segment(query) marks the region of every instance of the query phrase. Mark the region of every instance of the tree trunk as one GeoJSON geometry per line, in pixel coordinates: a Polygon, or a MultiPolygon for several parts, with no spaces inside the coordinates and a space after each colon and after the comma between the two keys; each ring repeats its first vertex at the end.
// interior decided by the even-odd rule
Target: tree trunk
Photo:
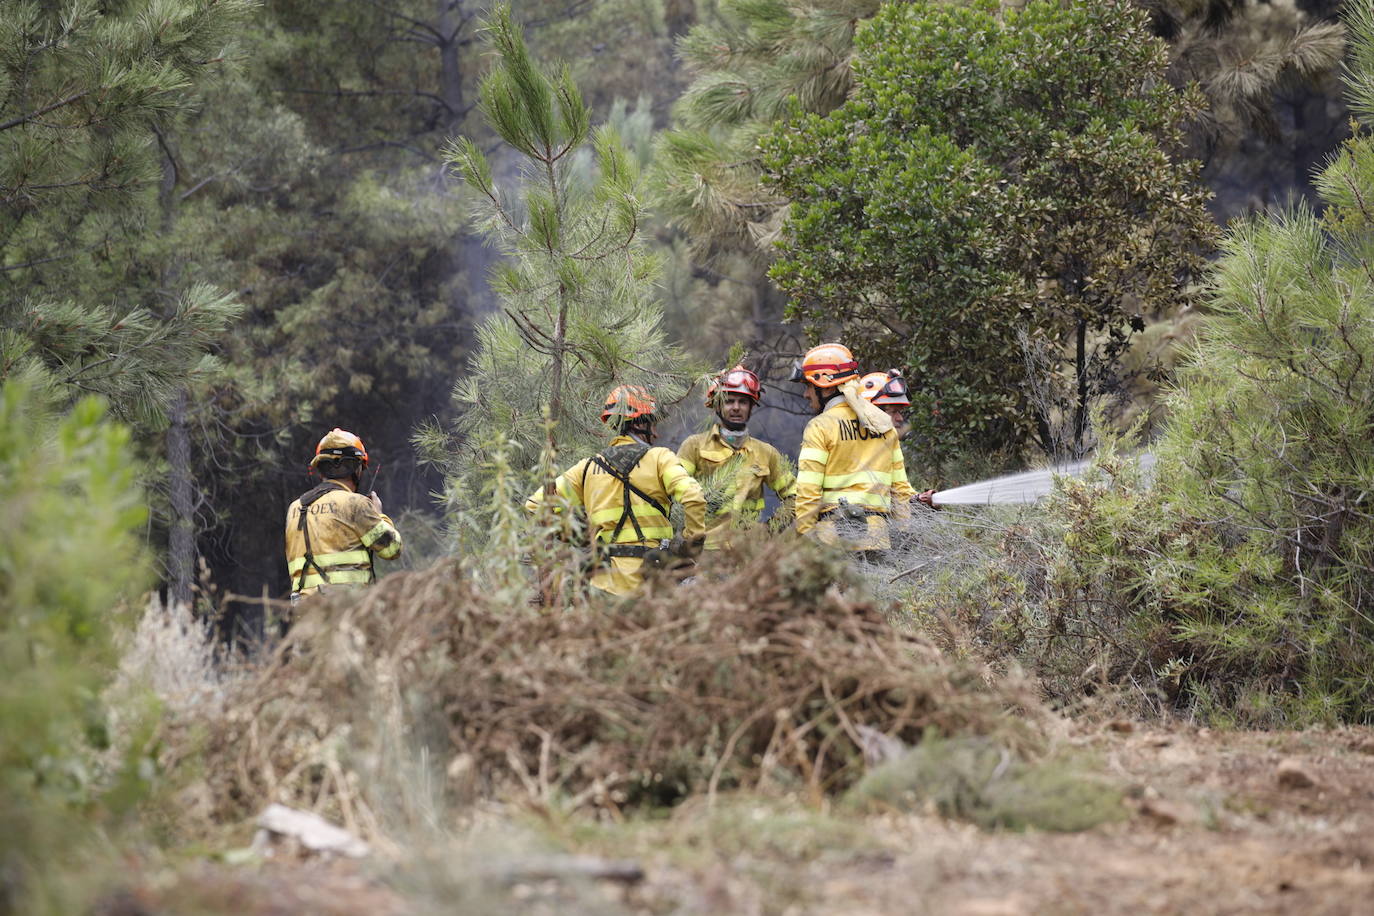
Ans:
{"type": "Polygon", "coordinates": [[[669,37],[674,40],[683,35],[696,23],[698,18],[696,0],[667,0],[664,4],[664,18],[669,37]]]}
{"type": "MultiPolygon", "coordinates": [[[[461,131],[467,99],[461,52],[466,40],[464,0],[435,0],[436,12],[435,28],[441,37],[437,45],[440,61],[438,93],[445,106],[443,128],[446,137],[457,136],[461,131]]],[[[493,310],[497,303],[487,279],[500,256],[480,235],[463,230],[449,245],[466,278],[466,298],[459,310],[469,316],[480,316],[493,310]]]]}
{"type": "Polygon", "coordinates": [[[187,420],[189,411],[187,390],[183,388],[178,394],[170,411],[170,423],[166,436],[171,512],[169,531],[167,572],[170,601],[190,606],[196,556],[195,531],[194,523],[195,487],[191,472],[191,443],[187,420]]]}
{"type": "MultiPolygon", "coordinates": [[[[194,516],[195,502],[195,487],[191,469],[191,445],[188,421],[189,407],[189,392],[183,387],[178,392],[169,412],[169,425],[165,439],[169,473],[170,518],[168,528],[167,577],[170,601],[189,606],[191,602],[196,555],[194,516]]],[[[160,133],[163,151],[159,198],[162,211],[162,232],[169,237],[175,230],[177,169],[169,143],[160,133]]],[[[178,264],[172,259],[165,267],[162,282],[167,291],[174,290],[179,272],[178,264]]]]}
{"type": "MultiPolygon", "coordinates": [[[[562,406],[564,363],[564,347],[566,339],[568,311],[567,290],[560,278],[558,290],[556,326],[554,330],[552,350],[551,385],[547,446],[551,457],[554,453],[556,428],[563,411],[562,406]]],[[[559,266],[557,262],[563,255],[563,208],[552,149],[544,149],[545,172],[551,199],[555,202],[559,239],[557,251],[550,254],[556,274],[559,266]]]]}
{"type": "Polygon", "coordinates": [[[1077,390],[1073,429],[1073,453],[1070,457],[1075,460],[1083,456],[1089,408],[1086,343],[1087,323],[1086,319],[1080,318],[1077,325],[1075,362],[1077,390]]]}
{"type": "Polygon", "coordinates": [[[438,45],[440,57],[440,80],[439,93],[446,107],[444,132],[452,136],[459,128],[465,101],[465,96],[459,51],[462,30],[461,0],[437,0],[437,30],[441,36],[438,45]]]}
{"type": "MultiPolygon", "coordinates": [[[[558,312],[552,348],[551,389],[546,447],[550,456],[554,456],[556,445],[556,428],[562,414],[562,396],[564,365],[564,356],[563,347],[566,339],[567,323],[567,305],[564,290],[560,282],[558,305],[558,312]]],[[[556,472],[556,468],[551,468],[548,485],[550,497],[553,493],[553,476],[556,472]]]]}

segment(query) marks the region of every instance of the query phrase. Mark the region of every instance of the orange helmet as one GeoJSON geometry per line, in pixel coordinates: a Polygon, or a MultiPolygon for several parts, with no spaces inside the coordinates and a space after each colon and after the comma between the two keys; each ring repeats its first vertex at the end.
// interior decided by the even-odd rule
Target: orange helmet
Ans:
{"type": "Polygon", "coordinates": [[[717,376],[707,389],[705,403],[708,408],[715,407],[715,397],[728,392],[741,393],[751,398],[756,405],[761,402],[764,391],[756,374],[740,365],[735,367],[717,376]]]}
{"type": "Polygon", "coordinates": [[[607,397],[601,416],[602,422],[610,422],[614,416],[617,426],[630,420],[653,415],[656,409],[656,402],[648,390],[642,386],[632,385],[623,385],[613,388],[607,397]]]}
{"type": "Polygon", "coordinates": [[[892,369],[885,372],[877,372],[866,374],[861,381],[861,395],[878,406],[893,405],[910,405],[906,383],[900,370],[892,369]]]}
{"type": "Polygon", "coordinates": [[[816,346],[810,349],[794,367],[793,381],[806,381],[818,388],[833,388],[858,375],[858,365],[849,349],[841,344],[831,343],[816,346]]]}
{"type": "Polygon", "coordinates": [[[333,458],[359,458],[364,467],[368,464],[368,456],[362,440],[354,434],[336,427],[324,436],[317,445],[314,458],[310,461],[310,467],[314,468],[321,460],[333,458]]]}

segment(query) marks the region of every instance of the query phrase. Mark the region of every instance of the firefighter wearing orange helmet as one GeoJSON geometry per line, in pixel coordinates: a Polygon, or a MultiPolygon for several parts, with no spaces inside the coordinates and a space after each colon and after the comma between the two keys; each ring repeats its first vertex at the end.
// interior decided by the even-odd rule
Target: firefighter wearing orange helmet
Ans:
{"type": "MultiPolygon", "coordinates": [[[[590,585],[613,595],[630,594],[643,582],[646,564],[657,565],[686,558],[699,549],[705,530],[705,502],[700,487],[670,449],[652,445],[657,437],[654,397],[641,386],[621,385],[609,392],[600,418],[616,433],[605,450],[568,468],[554,480],[555,511],[579,507],[585,510],[595,563],[590,585]],[[683,505],[685,520],[681,534],[675,537],[668,511],[673,500],[683,505]]],[[[527,511],[536,512],[547,498],[543,487],[526,500],[527,511]]]]}
{"type": "Polygon", "coordinates": [[[319,441],[309,468],[324,481],[290,504],[286,519],[286,550],[292,602],[325,589],[361,586],[376,581],[375,558],[395,559],[402,550],[402,539],[392,520],[383,513],[381,501],[374,491],[365,496],[358,492],[369,458],[361,438],[349,432],[335,427],[319,441]]]}
{"type": "Polygon", "coordinates": [[[753,411],[762,400],[764,390],[756,374],[739,364],[713,379],[706,394],[706,406],[715,412],[717,419],[711,430],[688,437],[679,448],[678,457],[685,469],[703,483],[707,496],[707,537],[704,548],[711,550],[723,548],[732,531],[757,522],[765,506],[764,487],[770,488],[786,503],[794,497],[795,477],[775,446],[749,435],[747,425],[753,411]]]}
{"type": "Polygon", "coordinates": [[[888,415],[863,397],[858,365],[848,348],[835,342],[812,347],[796,365],[793,380],[805,383],[805,396],[816,416],[806,425],[799,454],[795,507],[797,532],[814,534],[822,542],[857,551],[889,549],[888,517],[893,511],[893,481],[905,480],[904,463],[896,431],[888,415]]]}
{"type": "MultiPolygon", "coordinates": [[[[869,373],[863,376],[860,383],[862,396],[886,413],[892,421],[900,440],[909,428],[905,414],[911,404],[905,379],[900,370],[894,368],[884,372],[869,373]]],[[[917,493],[908,481],[903,465],[895,471],[891,489],[895,507],[907,506],[914,499],[931,508],[935,508],[932,489],[917,493]]]]}

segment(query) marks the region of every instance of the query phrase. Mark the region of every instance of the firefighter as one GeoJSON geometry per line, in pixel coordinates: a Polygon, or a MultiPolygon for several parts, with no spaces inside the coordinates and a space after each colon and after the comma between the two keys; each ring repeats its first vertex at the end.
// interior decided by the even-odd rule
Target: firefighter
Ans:
{"type": "Polygon", "coordinates": [[[320,440],[309,468],[323,478],[322,482],[289,505],[286,520],[286,552],[292,587],[291,602],[327,588],[363,586],[376,580],[374,558],[395,559],[402,550],[402,539],[392,520],[383,513],[381,501],[374,491],[365,496],[359,493],[363,471],[368,463],[368,455],[360,437],[335,427],[320,440]]]}
{"type": "MultiPolygon", "coordinates": [[[[700,487],[670,449],[652,446],[657,436],[654,398],[641,386],[618,386],[609,393],[600,417],[616,434],[605,450],[570,467],[555,479],[554,487],[560,506],[584,508],[596,562],[590,585],[614,595],[628,595],[643,582],[646,561],[650,566],[676,564],[699,551],[705,528],[705,502],[700,487]],[[686,519],[680,536],[675,538],[669,515],[670,500],[681,503],[686,519]]],[[[525,508],[534,513],[546,498],[542,488],[529,497],[525,508]]]]}
{"type": "MultiPolygon", "coordinates": [[[[886,372],[875,372],[864,375],[861,380],[863,397],[882,409],[892,421],[900,440],[910,429],[905,413],[910,404],[906,382],[899,369],[891,369],[886,372]]],[[[902,453],[899,448],[897,453],[898,467],[893,471],[892,494],[895,507],[909,506],[913,498],[931,509],[936,507],[933,500],[934,488],[917,493],[909,482],[906,475],[902,453]]]]}
{"type": "Polygon", "coordinates": [[[796,365],[792,380],[805,382],[804,395],[816,416],[806,425],[799,454],[795,506],[797,532],[816,536],[822,542],[855,551],[873,551],[889,549],[888,517],[893,509],[893,483],[900,475],[904,480],[903,460],[895,429],[887,414],[863,398],[858,366],[850,351],[842,344],[832,343],[812,347],[796,365]]]}
{"type": "Polygon", "coordinates": [[[706,487],[708,528],[705,549],[714,550],[723,547],[731,531],[757,522],[765,506],[764,486],[770,487],[785,504],[794,496],[795,478],[775,446],[750,436],[747,425],[754,409],[762,400],[764,390],[756,374],[739,365],[713,379],[706,395],[706,406],[715,410],[717,422],[710,431],[689,436],[678,450],[678,457],[685,470],[702,482],[711,481],[706,487]]]}
{"type": "Polygon", "coordinates": [[[899,438],[904,438],[911,428],[906,420],[905,411],[910,405],[906,382],[899,369],[891,369],[885,372],[872,372],[864,375],[861,380],[862,394],[866,399],[878,406],[891,418],[899,438]]]}

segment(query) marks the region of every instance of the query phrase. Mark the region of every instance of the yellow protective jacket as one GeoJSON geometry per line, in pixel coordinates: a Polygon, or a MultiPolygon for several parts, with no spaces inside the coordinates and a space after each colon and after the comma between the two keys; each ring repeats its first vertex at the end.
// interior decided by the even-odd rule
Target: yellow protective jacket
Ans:
{"type": "Polygon", "coordinates": [[[393,560],[402,550],[401,536],[390,518],[377,510],[370,498],[352,491],[336,481],[327,481],[290,504],[286,518],[286,552],[293,596],[313,594],[322,586],[355,586],[375,581],[374,555],[393,560]],[[303,500],[309,504],[305,512],[306,532],[300,528],[303,500]],[[307,562],[307,530],[313,562],[307,562]]]}
{"type": "Polygon", "coordinates": [[[805,429],[799,454],[795,506],[797,532],[813,532],[823,542],[856,550],[885,549],[890,546],[887,517],[894,509],[894,494],[898,499],[897,511],[906,512],[907,501],[914,492],[905,475],[904,459],[895,430],[877,434],[864,427],[851,407],[838,397],[819,415],[811,420],[805,429]],[[834,513],[842,498],[851,506],[866,511],[868,517],[848,523],[834,513]]]}
{"type": "MultiPolygon", "coordinates": [[[[626,487],[613,475],[588,458],[578,462],[556,477],[557,511],[569,507],[584,507],[591,532],[598,543],[653,548],[675,536],[670,519],[630,491],[631,516],[621,525],[626,487]],[[635,520],[643,537],[635,532],[635,520]]],[[[667,448],[651,447],[628,474],[629,482],[667,510],[671,500],[680,503],[686,514],[681,536],[689,540],[700,537],[705,531],[705,503],[700,486],[684,469],[674,453],[667,448]]],[[[611,557],[606,565],[599,566],[591,578],[591,586],[617,595],[625,595],[635,590],[643,582],[642,559],[635,557],[611,557]]],[[[541,488],[526,500],[526,509],[534,513],[545,500],[545,491],[541,488]]],[[[638,440],[622,435],[614,438],[607,448],[633,444],[638,440]]]]}
{"type": "Polygon", "coordinates": [[[748,436],[736,448],[725,441],[717,424],[710,432],[692,435],[685,440],[677,452],[684,470],[706,484],[708,529],[705,549],[721,549],[732,530],[757,523],[765,505],[764,486],[768,486],[784,501],[792,500],[795,488],[795,478],[778,450],[767,442],[748,436]]]}

